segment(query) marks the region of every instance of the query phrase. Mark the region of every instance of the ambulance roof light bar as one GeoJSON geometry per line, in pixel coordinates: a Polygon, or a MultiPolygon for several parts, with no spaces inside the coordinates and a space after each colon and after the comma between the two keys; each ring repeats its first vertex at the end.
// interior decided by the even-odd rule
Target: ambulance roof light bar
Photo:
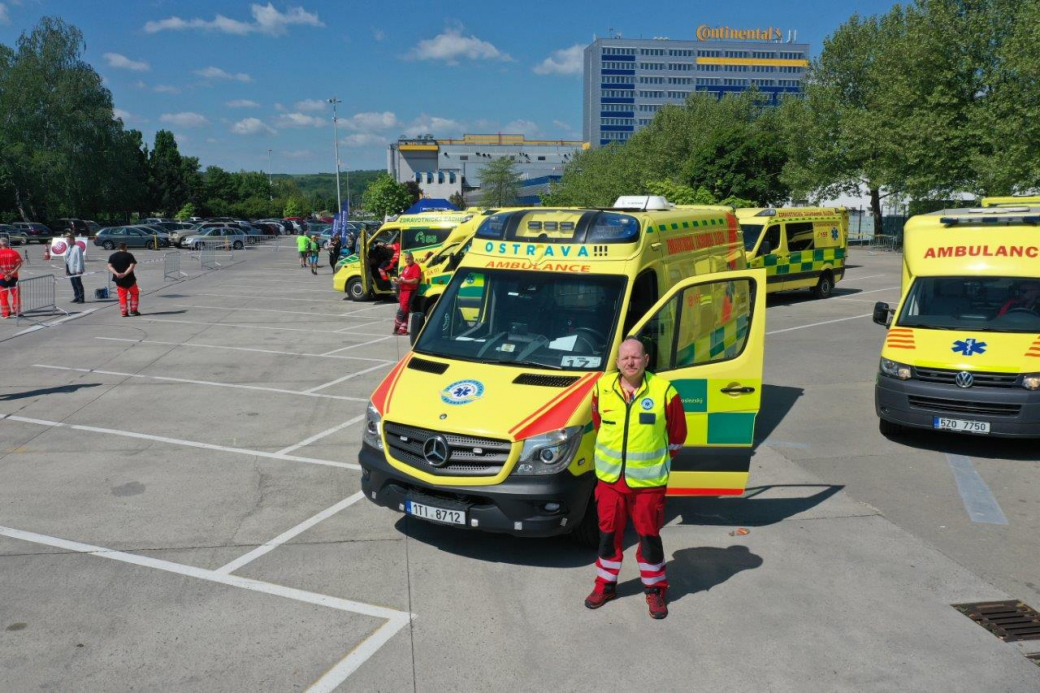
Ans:
{"type": "Polygon", "coordinates": [[[775,208],[766,208],[768,209],[763,209],[754,216],[761,217],[775,217],[777,213],[775,208]]]}
{"type": "MultiPolygon", "coordinates": [[[[1030,225],[1035,226],[1040,224],[1040,215],[996,216],[969,216],[946,217],[940,217],[940,223],[947,227],[954,226],[988,226],[1003,225],[1007,226],[1018,225],[1030,225]]],[[[977,210],[970,210],[974,212],[977,210]]]]}
{"type": "Polygon", "coordinates": [[[676,206],[671,203],[663,196],[650,196],[630,195],[618,197],[611,209],[643,211],[664,211],[672,209],[676,206]]]}

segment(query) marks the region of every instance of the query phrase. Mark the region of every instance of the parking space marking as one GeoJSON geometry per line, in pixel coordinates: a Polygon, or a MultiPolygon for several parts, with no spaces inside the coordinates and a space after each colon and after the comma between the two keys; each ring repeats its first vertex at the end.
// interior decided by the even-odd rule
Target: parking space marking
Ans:
{"type": "Polygon", "coordinates": [[[326,519],[334,515],[365,497],[363,491],[359,491],[354,494],[299,524],[253,550],[219,568],[215,572],[226,574],[232,573],[273,550],[326,519]]]}
{"type": "Polygon", "coordinates": [[[888,276],[883,274],[878,274],[874,275],[870,275],[862,277],[854,275],[849,277],[849,279],[853,279],[857,281],[869,279],[874,278],[888,276]]]}
{"type": "Polygon", "coordinates": [[[43,329],[56,326],[60,324],[86,316],[100,309],[98,308],[93,308],[77,313],[71,314],[55,320],[38,324],[14,334],[13,337],[21,336],[27,334],[43,329]]]}
{"type": "Polygon", "coordinates": [[[319,299],[291,298],[265,294],[263,295],[247,295],[225,294],[197,293],[199,294],[184,295],[185,298],[193,298],[198,296],[239,299],[258,300],[256,299],[269,300],[321,303],[328,304],[328,299],[319,299]]]}
{"type": "Polygon", "coordinates": [[[342,314],[344,317],[379,309],[386,307],[382,305],[377,305],[349,312],[342,314]]]}
{"type": "Polygon", "coordinates": [[[841,318],[814,323],[788,328],[779,329],[765,332],[768,335],[777,334],[815,327],[818,326],[858,319],[867,317],[871,317],[873,313],[866,314],[841,318]]]}
{"type": "Polygon", "coordinates": [[[321,334],[334,334],[339,335],[349,332],[356,335],[375,337],[379,334],[357,332],[356,330],[376,325],[378,323],[369,323],[332,330],[279,327],[245,324],[227,323],[220,323],[167,319],[143,318],[146,322],[185,324],[205,326],[226,327],[274,331],[282,331],[303,332],[321,334]]]}
{"type": "MultiPolygon", "coordinates": [[[[57,370],[135,378],[149,379],[170,382],[250,390],[292,395],[324,398],[348,401],[366,402],[369,400],[362,398],[322,394],[318,394],[311,390],[303,392],[269,387],[227,383],[170,377],[109,371],[96,369],[79,368],[41,364],[34,364],[34,367],[57,370]]],[[[351,375],[356,376],[391,364],[381,364],[351,375]]],[[[320,389],[334,383],[334,382],[315,389],[320,389]]]]}
{"type": "Polygon", "coordinates": [[[324,316],[342,318],[354,314],[352,313],[325,313],[301,310],[289,310],[267,309],[239,307],[207,306],[175,303],[171,303],[172,306],[207,310],[218,310],[234,312],[239,311],[262,312],[266,313],[289,314],[299,316],[324,316]]]}
{"type": "Polygon", "coordinates": [[[971,520],[977,523],[1003,525],[1008,525],[1008,521],[998,502],[993,494],[976,470],[970,457],[954,454],[946,453],[947,461],[953,472],[956,484],[963,503],[971,520]]]}
{"type": "Polygon", "coordinates": [[[119,430],[60,422],[10,415],[0,414],[0,421],[4,420],[56,428],[67,428],[87,432],[112,435],[188,447],[260,457],[271,459],[347,469],[358,471],[362,470],[358,464],[317,459],[213,444],[119,430]]]}
{"type": "Polygon", "coordinates": [[[181,343],[151,340],[144,340],[124,338],[100,337],[94,337],[99,340],[161,345],[168,346],[201,348],[220,349],[251,352],[293,356],[354,360],[389,364],[397,362],[384,359],[336,355],[326,356],[319,354],[314,354],[263,349],[247,347],[239,347],[220,345],[213,345],[193,343],[181,343]]]}
{"type": "Polygon", "coordinates": [[[388,335],[390,336],[385,336],[365,342],[354,344],[327,352],[320,355],[324,356],[328,356],[344,351],[365,346],[392,339],[395,339],[396,335],[388,335]]]}
{"type": "Polygon", "coordinates": [[[313,443],[321,439],[360,422],[366,418],[366,414],[362,414],[334,427],[321,432],[310,437],[300,442],[278,451],[276,454],[288,454],[313,443]]]}
{"type": "Polygon", "coordinates": [[[27,542],[108,559],[223,585],[288,599],[299,602],[385,620],[385,622],[308,688],[309,691],[333,691],[398,632],[409,624],[414,615],[397,610],[265,582],[141,555],[129,553],[31,532],[0,526],[0,535],[27,542]]]}
{"type": "MultiPolygon", "coordinates": [[[[323,389],[346,381],[390,365],[390,363],[381,364],[346,375],[332,381],[323,384],[305,391],[303,394],[311,395],[323,389]]],[[[368,401],[366,398],[364,401],[368,401]]]]}
{"type": "Polygon", "coordinates": [[[828,300],[833,301],[844,300],[848,298],[852,298],[861,295],[894,290],[897,290],[901,288],[900,286],[895,286],[893,287],[888,287],[867,291],[859,291],[848,296],[839,296],[833,297],[828,300]]]}

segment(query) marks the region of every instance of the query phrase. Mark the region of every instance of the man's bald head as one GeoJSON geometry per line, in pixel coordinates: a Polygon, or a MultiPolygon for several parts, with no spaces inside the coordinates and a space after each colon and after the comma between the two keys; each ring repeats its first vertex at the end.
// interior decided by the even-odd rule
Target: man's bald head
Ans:
{"type": "Polygon", "coordinates": [[[620,344],[617,360],[618,369],[622,376],[632,385],[638,385],[642,380],[644,372],[649,362],[649,358],[642,342],[634,337],[628,337],[620,344]]]}
{"type": "Polygon", "coordinates": [[[6,237],[0,237],[0,248],[6,248],[10,246],[9,239],[6,237]]]}
{"type": "Polygon", "coordinates": [[[618,353],[620,354],[622,350],[626,350],[626,344],[628,349],[637,349],[637,356],[645,356],[646,354],[645,346],[641,340],[633,336],[630,336],[623,340],[618,353]]]}

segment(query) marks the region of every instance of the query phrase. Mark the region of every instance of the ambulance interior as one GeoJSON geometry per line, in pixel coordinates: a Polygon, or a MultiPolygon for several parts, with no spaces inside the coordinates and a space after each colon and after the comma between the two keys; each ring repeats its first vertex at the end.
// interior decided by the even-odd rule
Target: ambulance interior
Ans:
{"type": "Polygon", "coordinates": [[[898,322],[898,326],[943,330],[960,330],[1040,333],[1040,279],[1027,277],[969,276],[923,276],[916,278],[903,306],[898,322]]]}

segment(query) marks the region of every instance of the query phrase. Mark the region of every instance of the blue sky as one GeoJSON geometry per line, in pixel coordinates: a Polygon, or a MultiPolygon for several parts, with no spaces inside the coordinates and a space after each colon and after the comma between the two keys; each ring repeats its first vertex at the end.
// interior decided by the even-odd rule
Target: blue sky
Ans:
{"type": "Polygon", "coordinates": [[[84,31],[87,57],[103,77],[125,122],[151,139],[160,127],[175,131],[182,152],[228,169],[268,170],[268,149],[272,149],[272,171],[298,173],[334,170],[332,111],[324,101],[334,95],[340,99],[340,159],[344,169],[385,167],[385,145],[402,134],[450,137],[470,133],[520,132],[531,137],[580,139],[581,107],[581,47],[611,30],[633,37],[691,38],[699,24],[792,29],[818,53],[824,38],[853,13],[884,13],[893,3],[880,0],[857,2],[794,0],[784,3],[749,0],[739,3],[598,1],[594,2],[498,2],[463,0],[449,2],[318,0],[239,2],[228,0],[0,0],[0,42],[10,45],[43,16],[58,16],[84,31]]]}

